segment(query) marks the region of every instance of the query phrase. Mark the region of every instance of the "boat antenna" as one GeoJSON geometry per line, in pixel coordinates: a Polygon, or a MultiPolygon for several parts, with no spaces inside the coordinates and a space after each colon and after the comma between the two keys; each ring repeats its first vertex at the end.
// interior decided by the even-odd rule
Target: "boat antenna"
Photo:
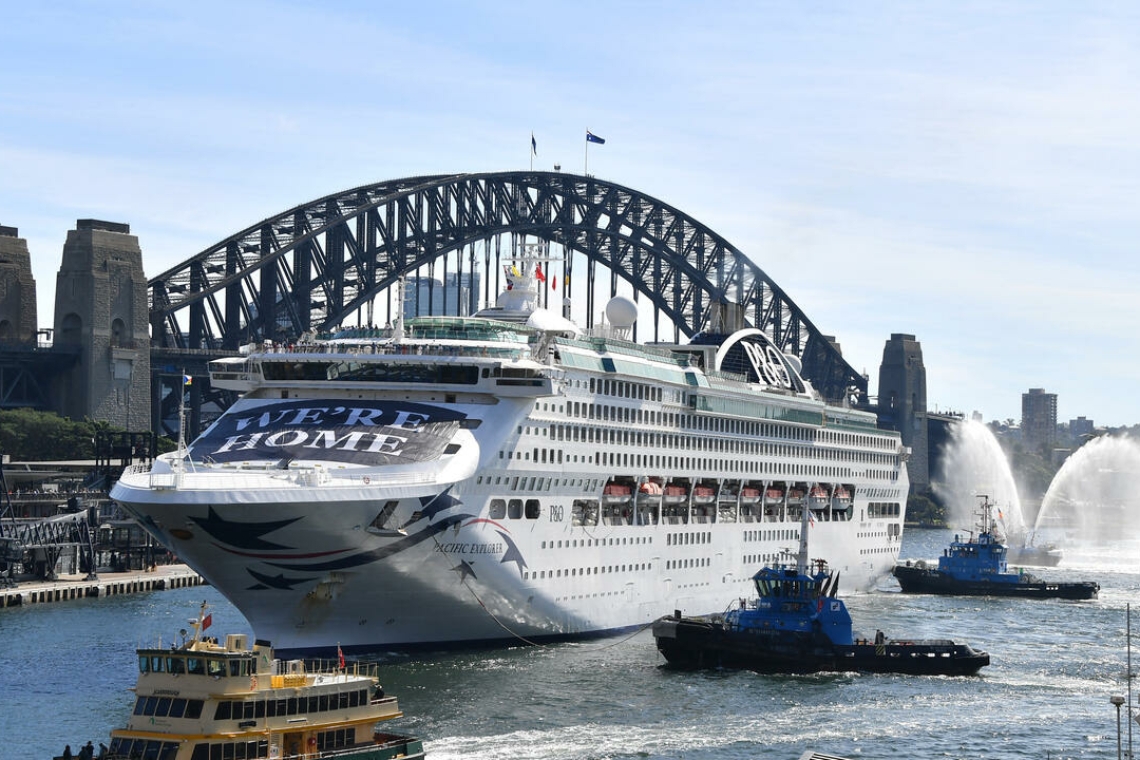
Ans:
{"type": "Polygon", "coordinates": [[[806,575],[809,569],[808,564],[808,542],[809,520],[810,508],[806,503],[801,506],[800,535],[798,554],[797,557],[797,572],[802,575],[806,575]]]}
{"type": "Polygon", "coordinates": [[[179,429],[177,447],[177,456],[174,463],[175,472],[179,473],[183,472],[185,459],[188,457],[188,453],[185,436],[186,412],[185,406],[186,394],[186,388],[192,381],[192,377],[183,369],[180,389],[179,412],[179,429]]]}
{"type": "Polygon", "coordinates": [[[208,617],[206,613],[207,601],[202,601],[197,619],[192,619],[188,621],[193,631],[193,635],[191,641],[191,645],[199,643],[202,631],[209,626],[208,617]]]}
{"type": "Polygon", "coordinates": [[[392,337],[395,342],[399,342],[403,340],[404,336],[404,316],[406,305],[406,280],[404,274],[397,279],[397,299],[398,309],[393,329],[392,337]]]}

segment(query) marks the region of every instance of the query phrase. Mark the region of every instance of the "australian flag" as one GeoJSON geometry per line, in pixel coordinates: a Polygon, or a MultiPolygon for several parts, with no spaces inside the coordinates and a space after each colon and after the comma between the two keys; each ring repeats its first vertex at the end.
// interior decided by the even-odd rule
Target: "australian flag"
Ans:
{"type": "Polygon", "coordinates": [[[605,139],[595,135],[587,129],[586,134],[586,141],[599,144],[603,144],[606,142],[605,139]]]}

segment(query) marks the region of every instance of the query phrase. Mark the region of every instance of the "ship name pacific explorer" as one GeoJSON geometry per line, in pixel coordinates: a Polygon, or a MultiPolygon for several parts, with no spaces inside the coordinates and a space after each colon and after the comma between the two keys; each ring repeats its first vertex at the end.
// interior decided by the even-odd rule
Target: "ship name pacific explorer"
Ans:
{"type": "Polygon", "coordinates": [[[469,317],[418,317],[385,333],[360,328],[288,347],[272,346],[210,363],[212,385],[243,392],[241,398],[190,445],[126,472],[111,493],[163,543],[222,592],[244,614],[257,635],[284,651],[368,650],[589,636],[642,626],[677,608],[696,614],[718,612],[748,591],[753,573],[799,543],[801,510],[809,509],[812,548],[839,570],[846,590],[866,590],[895,566],[905,514],[907,453],[895,432],[879,430],[873,413],[826,403],[800,375],[800,366],[757,329],[699,335],[686,345],[641,345],[628,340],[637,306],[620,296],[607,305],[608,324],[588,333],[540,304],[541,264],[525,256],[505,269],[509,285],[494,306],[469,317]]]}

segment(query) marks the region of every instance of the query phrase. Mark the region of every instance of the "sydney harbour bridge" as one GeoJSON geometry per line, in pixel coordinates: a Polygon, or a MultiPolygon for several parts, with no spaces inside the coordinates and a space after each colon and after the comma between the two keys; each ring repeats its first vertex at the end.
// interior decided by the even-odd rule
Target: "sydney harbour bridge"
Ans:
{"type": "MultiPolygon", "coordinates": [[[[801,357],[804,375],[828,400],[867,404],[867,379],[847,364],[834,344],[753,260],[703,224],[667,203],[627,187],[593,177],[556,172],[522,171],[419,176],[370,184],[313,200],[251,225],[148,281],[153,385],[168,402],[156,418],[171,419],[170,403],[182,394],[168,392],[184,371],[204,378],[208,359],[236,353],[243,344],[264,341],[292,342],[305,333],[328,331],[341,325],[389,322],[395,318],[397,281],[425,273],[429,288],[442,288],[437,301],[467,315],[492,302],[500,289],[499,277],[520,240],[537,242],[556,252],[548,272],[548,304],[584,302],[586,327],[593,324],[609,296],[628,292],[652,318],[639,322],[640,340],[681,341],[703,331],[726,332],[744,325],[763,329],[783,351],[801,357]],[[483,290],[447,293],[477,271],[483,290]]],[[[189,433],[197,433],[203,407],[225,408],[233,398],[196,380],[191,388],[189,433]]]]}

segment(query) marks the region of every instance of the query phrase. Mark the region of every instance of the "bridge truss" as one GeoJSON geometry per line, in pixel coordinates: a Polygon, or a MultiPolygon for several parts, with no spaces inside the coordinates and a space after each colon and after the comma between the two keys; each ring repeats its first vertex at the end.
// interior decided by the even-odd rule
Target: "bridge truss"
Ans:
{"type": "Polygon", "coordinates": [[[329,330],[345,322],[372,323],[375,304],[385,304],[389,321],[398,278],[427,271],[428,301],[440,267],[444,289],[481,269],[482,295],[470,286],[463,295],[443,293],[440,302],[467,314],[494,300],[502,267],[520,239],[539,241],[565,253],[550,273],[556,301],[584,293],[586,325],[594,321],[599,298],[619,292],[619,285],[651,306],[653,318],[637,327],[659,341],[663,325],[673,341],[702,332],[749,326],[762,328],[784,351],[800,357],[805,375],[827,399],[866,402],[867,383],[801,310],[755,263],[710,229],[667,203],[625,187],[584,175],[527,171],[411,177],[368,185],[314,200],[252,225],[149,281],[152,338],[158,351],[223,355],[246,343],[267,340],[292,341],[305,332],[329,330]],[[608,283],[596,277],[598,265],[609,271],[608,283]]]}

